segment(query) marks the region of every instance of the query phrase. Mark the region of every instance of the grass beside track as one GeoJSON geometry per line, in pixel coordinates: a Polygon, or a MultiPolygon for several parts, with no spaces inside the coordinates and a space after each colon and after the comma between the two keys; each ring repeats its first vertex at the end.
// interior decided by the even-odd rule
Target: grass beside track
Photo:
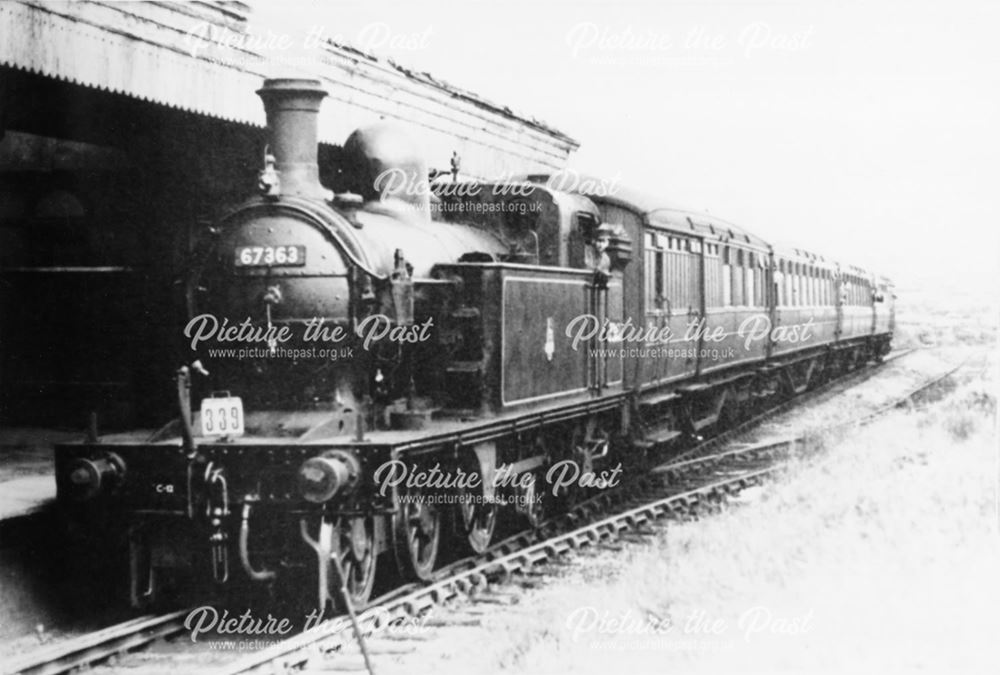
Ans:
{"type": "MultiPolygon", "coordinates": [[[[1000,596],[1000,540],[997,536],[996,402],[990,368],[942,385],[942,398],[919,409],[896,412],[867,428],[817,437],[824,452],[793,462],[783,479],[745,492],[714,517],[669,526],[653,543],[595,557],[567,572],[568,579],[527,596],[514,615],[489,620],[490,645],[476,647],[478,672],[574,673],[741,672],[1000,672],[1000,655],[993,646],[1000,627],[994,600],[1000,596]]],[[[465,659],[454,653],[449,660],[460,670],[465,659]]]]}

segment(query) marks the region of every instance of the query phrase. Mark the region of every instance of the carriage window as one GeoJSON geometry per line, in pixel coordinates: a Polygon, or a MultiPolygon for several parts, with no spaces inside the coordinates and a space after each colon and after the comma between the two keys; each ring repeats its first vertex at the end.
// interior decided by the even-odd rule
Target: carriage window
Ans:
{"type": "Polygon", "coordinates": [[[732,305],[732,300],[731,265],[726,262],[722,267],[722,302],[723,306],[728,306],[732,305]]]}
{"type": "Polygon", "coordinates": [[[657,232],[647,232],[646,240],[647,246],[645,256],[646,301],[647,311],[652,311],[662,306],[661,300],[664,296],[664,254],[662,247],[665,241],[657,232]]]}
{"type": "Polygon", "coordinates": [[[767,291],[768,295],[773,293],[775,304],[779,306],[782,304],[782,290],[781,292],[782,274],[780,268],[780,261],[774,261],[774,265],[770,277],[770,284],[771,288],[767,291]]]}
{"type": "Polygon", "coordinates": [[[746,300],[745,275],[744,269],[745,261],[745,254],[743,250],[736,250],[736,262],[734,266],[732,282],[733,282],[733,304],[736,306],[743,306],[747,304],[746,300]]]}
{"type": "Polygon", "coordinates": [[[769,288],[769,280],[772,276],[769,272],[769,266],[763,266],[760,270],[758,276],[758,282],[760,290],[759,296],[761,305],[767,305],[770,301],[771,288],[769,288]]]}
{"type": "Polygon", "coordinates": [[[662,250],[656,250],[654,256],[654,301],[658,304],[660,300],[664,295],[664,254],[662,250]]]}
{"type": "Polygon", "coordinates": [[[667,277],[665,282],[667,297],[671,307],[677,310],[681,308],[687,308],[698,303],[691,296],[691,275],[694,268],[691,256],[685,254],[689,251],[689,240],[679,237],[672,237],[674,254],[670,255],[666,263],[667,267],[667,277]]]}

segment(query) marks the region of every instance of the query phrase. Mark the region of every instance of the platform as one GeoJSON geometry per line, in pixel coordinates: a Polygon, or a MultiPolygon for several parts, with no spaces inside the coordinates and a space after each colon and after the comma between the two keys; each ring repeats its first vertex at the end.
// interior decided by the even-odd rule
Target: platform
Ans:
{"type": "MultiPolygon", "coordinates": [[[[40,512],[53,503],[56,495],[56,489],[53,471],[53,449],[56,444],[74,441],[83,438],[80,430],[60,430],[40,428],[0,428],[0,521],[27,516],[40,512]]],[[[146,429],[102,438],[131,439],[137,440],[148,438],[151,432],[146,429]]]]}
{"type": "Polygon", "coordinates": [[[9,428],[0,430],[0,520],[6,520],[32,514],[42,510],[54,500],[56,491],[53,470],[52,450],[55,444],[76,439],[81,436],[81,431],[66,431],[38,428],[9,428]]]}

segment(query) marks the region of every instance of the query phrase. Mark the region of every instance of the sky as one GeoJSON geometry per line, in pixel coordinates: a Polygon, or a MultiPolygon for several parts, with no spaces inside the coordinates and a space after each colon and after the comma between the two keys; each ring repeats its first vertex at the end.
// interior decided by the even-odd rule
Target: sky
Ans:
{"type": "Polygon", "coordinates": [[[776,242],[790,244],[884,272],[903,285],[986,289],[996,295],[1000,265],[1000,135],[996,129],[1000,114],[1000,2],[843,1],[601,1],[413,2],[297,0],[275,4],[254,0],[256,22],[291,32],[322,26],[324,33],[450,82],[554,126],[582,144],[567,166],[662,196],[664,201],[721,216],[776,242]]]}

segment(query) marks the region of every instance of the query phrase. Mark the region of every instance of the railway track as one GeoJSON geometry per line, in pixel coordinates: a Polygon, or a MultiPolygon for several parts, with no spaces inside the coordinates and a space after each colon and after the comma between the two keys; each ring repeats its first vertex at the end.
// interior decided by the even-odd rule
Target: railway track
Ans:
{"type": "MultiPolygon", "coordinates": [[[[763,441],[751,435],[762,423],[796,407],[823,400],[872,378],[887,364],[912,352],[904,349],[890,354],[881,365],[853,373],[783,403],[701,443],[656,468],[640,483],[602,492],[533,530],[522,531],[496,544],[479,556],[458,560],[438,570],[429,584],[406,584],[376,599],[356,618],[374,653],[399,653],[398,641],[380,645],[379,636],[387,627],[402,625],[440,606],[465,597],[477,602],[503,602],[490,590],[493,583],[529,573],[543,564],[557,564],[567,555],[590,548],[613,547],[623,541],[638,540],[655,535],[657,528],[670,519],[691,517],[720,507],[726,498],[762,481],[782,467],[777,460],[798,451],[808,434],[771,434],[763,441]]],[[[183,633],[190,608],[165,615],[141,617],[13,659],[2,671],[6,673],[56,674],[114,661],[130,652],[183,633]]],[[[327,671],[366,669],[352,650],[354,639],[350,623],[340,616],[276,644],[219,666],[214,672],[229,674],[321,669],[327,671]]],[[[838,421],[811,432],[869,423],[956,373],[966,362],[932,378],[860,418],[838,421]]]]}
{"type": "Polygon", "coordinates": [[[182,610],[167,614],[142,616],[74,639],[61,642],[23,657],[13,659],[4,666],[3,673],[31,673],[37,675],[64,673],[88,667],[92,665],[145,646],[157,640],[175,635],[184,630],[183,622],[188,610],[182,610]]]}

